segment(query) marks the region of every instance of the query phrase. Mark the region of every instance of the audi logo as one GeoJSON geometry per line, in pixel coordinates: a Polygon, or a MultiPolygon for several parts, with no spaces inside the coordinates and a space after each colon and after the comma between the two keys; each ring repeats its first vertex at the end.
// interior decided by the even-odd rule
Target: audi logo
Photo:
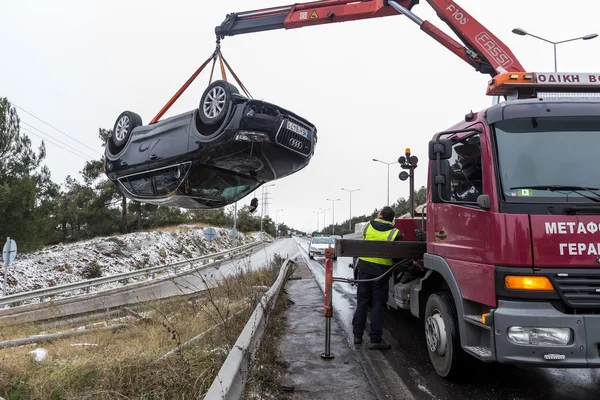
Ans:
{"type": "Polygon", "coordinates": [[[288,143],[289,143],[289,145],[297,149],[302,149],[303,147],[303,143],[298,140],[294,139],[290,139],[288,143]]]}

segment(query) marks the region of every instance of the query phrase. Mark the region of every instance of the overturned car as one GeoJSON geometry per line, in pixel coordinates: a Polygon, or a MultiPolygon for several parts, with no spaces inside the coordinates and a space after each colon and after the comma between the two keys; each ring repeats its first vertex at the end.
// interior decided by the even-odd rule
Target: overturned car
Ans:
{"type": "Polygon", "coordinates": [[[116,120],[112,135],[107,141],[105,148],[105,173],[126,197],[140,202],[192,209],[206,209],[219,208],[240,200],[265,183],[291,175],[306,167],[314,154],[317,138],[317,128],[307,120],[276,105],[263,101],[250,99],[240,94],[236,87],[226,81],[218,80],[209,85],[203,94],[198,108],[149,125],[144,126],[139,115],[130,111],[123,112],[116,120]]]}

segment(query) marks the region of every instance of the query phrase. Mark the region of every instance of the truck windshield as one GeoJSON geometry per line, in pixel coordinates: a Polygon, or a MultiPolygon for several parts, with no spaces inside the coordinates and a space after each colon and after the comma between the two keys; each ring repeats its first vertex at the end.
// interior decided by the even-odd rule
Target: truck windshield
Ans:
{"type": "Polygon", "coordinates": [[[502,190],[507,201],[521,201],[531,197],[539,199],[544,198],[548,201],[571,202],[597,202],[600,198],[600,169],[596,165],[600,143],[600,117],[545,117],[543,118],[522,118],[501,121],[495,124],[495,131],[502,190]]]}

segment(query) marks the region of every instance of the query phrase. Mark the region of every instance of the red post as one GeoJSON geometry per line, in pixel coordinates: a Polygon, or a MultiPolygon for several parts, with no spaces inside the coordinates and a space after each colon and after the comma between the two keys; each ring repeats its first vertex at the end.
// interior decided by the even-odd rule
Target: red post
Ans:
{"type": "Polygon", "coordinates": [[[331,359],[335,357],[330,351],[331,323],[331,319],[333,316],[332,295],[333,275],[333,258],[335,254],[335,249],[331,248],[325,249],[325,255],[326,259],[325,266],[324,311],[324,315],[326,319],[325,334],[325,352],[321,354],[321,357],[325,359],[331,359]]]}

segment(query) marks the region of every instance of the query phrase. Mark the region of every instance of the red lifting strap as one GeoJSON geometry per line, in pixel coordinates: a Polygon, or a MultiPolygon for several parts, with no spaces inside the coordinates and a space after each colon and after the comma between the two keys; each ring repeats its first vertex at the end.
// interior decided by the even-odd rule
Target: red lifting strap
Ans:
{"type": "Polygon", "coordinates": [[[225,70],[225,65],[248,98],[252,98],[249,92],[232,69],[228,62],[223,57],[218,45],[216,50],[192,75],[159,112],[152,120],[150,124],[156,123],[164,115],[183,93],[192,83],[210,62],[213,59],[213,63],[209,83],[209,85],[212,81],[217,58],[219,58],[222,78],[223,80],[227,81],[227,78],[225,70]]]}
{"type": "Polygon", "coordinates": [[[169,109],[174,103],[192,83],[208,64],[212,60],[217,56],[217,52],[215,52],[201,65],[175,94],[151,121],[150,124],[157,122],[169,109]]]}

